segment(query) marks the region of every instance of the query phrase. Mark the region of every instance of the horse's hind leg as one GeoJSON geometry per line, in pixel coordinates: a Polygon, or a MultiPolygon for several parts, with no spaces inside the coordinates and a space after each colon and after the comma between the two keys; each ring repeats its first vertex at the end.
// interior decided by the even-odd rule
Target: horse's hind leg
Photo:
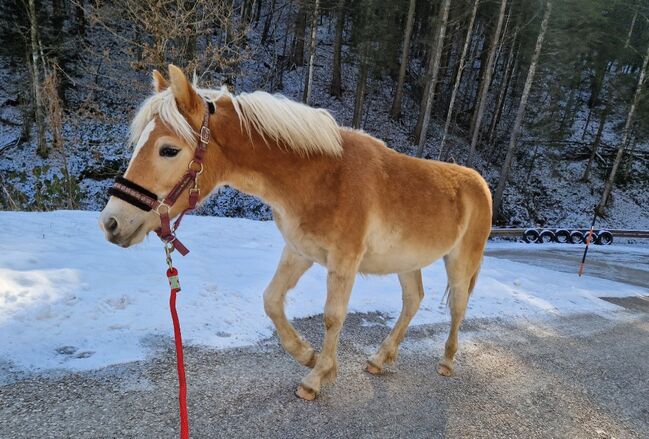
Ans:
{"type": "Polygon", "coordinates": [[[313,263],[285,248],[274,276],[264,293],[264,306],[266,313],[274,323],[281,343],[285,350],[304,366],[311,367],[315,365],[317,356],[313,348],[298,333],[285,316],[284,301],[286,293],[295,286],[302,275],[313,263]]]}
{"type": "Polygon", "coordinates": [[[402,296],[403,302],[401,314],[390,334],[386,337],[378,351],[368,359],[366,371],[375,374],[380,373],[383,368],[384,364],[393,362],[396,358],[398,346],[406,335],[407,329],[410,322],[416,313],[423,298],[424,294],[421,273],[420,269],[407,273],[399,274],[399,279],[402,289],[402,296]]]}
{"type": "Polygon", "coordinates": [[[449,299],[449,305],[451,316],[451,326],[448,338],[446,342],[444,355],[437,365],[437,371],[440,375],[447,376],[452,375],[455,354],[458,347],[458,331],[464,317],[469,297],[476,281],[482,259],[484,245],[467,245],[463,243],[444,258],[448,279],[449,299]]]}

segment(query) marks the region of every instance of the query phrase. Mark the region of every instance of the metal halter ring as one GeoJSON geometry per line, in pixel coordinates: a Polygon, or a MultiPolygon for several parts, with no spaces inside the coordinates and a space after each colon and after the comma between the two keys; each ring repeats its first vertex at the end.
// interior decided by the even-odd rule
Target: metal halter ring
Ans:
{"type": "Polygon", "coordinates": [[[154,212],[160,216],[161,216],[160,208],[164,206],[168,210],[166,211],[167,215],[170,211],[172,207],[163,202],[161,202],[156,208],[154,212]]]}
{"type": "Polygon", "coordinates": [[[189,162],[188,166],[188,170],[192,171],[193,170],[195,171],[197,176],[202,174],[204,167],[202,162],[197,162],[193,159],[189,162]],[[193,169],[192,168],[193,165],[196,165],[197,163],[200,167],[198,171],[196,171],[193,169]]]}

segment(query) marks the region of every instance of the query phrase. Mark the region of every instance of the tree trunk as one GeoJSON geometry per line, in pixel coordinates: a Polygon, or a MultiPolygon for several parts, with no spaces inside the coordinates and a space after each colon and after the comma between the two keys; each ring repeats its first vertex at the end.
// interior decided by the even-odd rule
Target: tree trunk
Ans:
{"type": "Polygon", "coordinates": [[[602,133],[610,110],[610,102],[607,102],[606,106],[602,112],[600,116],[599,123],[597,131],[592,147],[591,154],[588,161],[583,175],[581,179],[585,182],[589,181],[591,171],[593,162],[596,156],[601,140],[602,133]]]}
{"type": "Polygon", "coordinates": [[[428,72],[429,80],[421,102],[419,115],[415,135],[417,142],[417,149],[416,153],[417,157],[422,157],[427,133],[430,120],[430,114],[434,96],[435,86],[437,79],[444,40],[450,6],[450,0],[444,0],[440,8],[438,25],[435,34],[434,48],[429,59],[428,72]]]}
{"type": "Polygon", "coordinates": [[[412,34],[416,4],[416,0],[410,0],[405,30],[404,33],[398,80],[395,91],[394,98],[390,112],[390,116],[395,120],[400,117],[401,109],[401,103],[403,94],[403,90],[409,57],[410,42],[412,34]]]}
{"type": "Polygon", "coordinates": [[[62,37],[64,20],[63,1],[61,0],[52,0],[52,15],[51,17],[52,27],[54,31],[54,34],[58,42],[62,37]]]}
{"type": "Polygon", "coordinates": [[[597,207],[598,216],[604,213],[605,206],[613,186],[618,168],[622,159],[625,147],[631,130],[630,129],[636,109],[646,77],[646,70],[649,59],[649,48],[648,46],[643,62],[634,96],[629,110],[623,131],[623,137],[617,152],[608,180],[606,184],[600,201],[597,207]]]}
{"type": "Polygon", "coordinates": [[[628,152],[626,156],[625,163],[622,170],[622,177],[624,180],[628,179],[629,173],[632,166],[633,160],[633,155],[635,151],[638,141],[637,135],[634,135],[630,142],[630,146],[628,152]]]}
{"type": "Polygon", "coordinates": [[[197,43],[197,28],[196,30],[197,23],[195,10],[196,6],[196,0],[184,0],[184,11],[188,16],[186,31],[184,36],[183,53],[183,60],[186,65],[190,64],[195,59],[197,43]]]}
{"type": "Polygon", "coordinates": [[[507,0],[501,0],[500,9],[498,19],[489,50],[486,68],[482,80],[479,93],[475,119],[467,161],[467,166],[472,167],[475,152],[483,116],[492,75],[494,59],[502,26],[506,8],[507,0]]]}
{"type": "Polygon", "coordinates": [[[75,4],[74,8],[75,10],[75,18],[77,34],[82,37],[85,36],[85,19],[84,0],[78,0],[75,4]]]}
{"type": "Polygon", "coordinates": [[[475,0],[469,21],[462,51],[458,62],[458,66],[452,91],[447,113],[443,134],[439,149],[438,160],[442,160],[446,140],[453,114],[455,102],[463,73],[466,57],[472,36],[473,28],[477,11],[479,0],[475,0]]]}
{"type": "Polygon", "coordinates": [[[39,36],[35,0],[29,0],[28,4],[28,8],[30,23],[30,36],[31,58],[30,68],[32,79],[32,86],[34,102],[34,113],[37,130],[37,152],[40,156],[45,157],[49,154],[45,138],[45,131],[44,106],[42,93],[41,70],[43,63],[39,46],[39,36]]]}
{"type": "Polygon", "coordinates": [[[353,116],[352,127],[358,129],[360,128],[363,112],[366,84],[368,75],[367,52],[367,43],[362,43],[364,46],[361,53],[360,65],[355,97],[354,113],[353,116]]]}
{"type": "Polygon", "coordinates": [[[258,23],[261,16],[262,2],[262,0],[256,0],[255,14],[254,17],[255,24],[255,28],[257,28],[258,23]]]}
{"type": "Polygon", "coordinates": [[[270,29],[270,25],[273,19],[274,14],[276,5],[276,0],[272,0],[269,11],[268,12],[265,19],[263,27],[261,41],[264,45],[267,41],[270,29]]]}
{"type": "Polygon", "coordinates": [[[513,60],[515,56],[514,52],[519,29],[520,28],[516,27],[511,44],[510,50],[507,59],[501,83],[501,86],[492,118],[488,134],[488,139],[487,143],[489,147],[488,157],[491,157],[492,149],[495,142],[495,138],[498,124],[504,107],[506,94],[509,87],[509,84],[512,72],[513,60]]]}
{"type": "Polygon", "coordinates": [[[634,29],[638,14],[639,10],[639,6],[636,6],[636,8],[632,19],[630,24],[628,33],[625,42],[624,48],[628,48],[630,44],[630,42],[634,29]]]}
{"type": "Polygon", "coordinates": [[[292,58],[292,63],[296,66],[304,66],[304,45],[305,39],[304,35],[306,30],[306,0],[299,0],[299,10],[296,16],[292,58]]]}
{"type": "Polygon", "coordinates": [[[317,40],[317,25],[319,10],[319,0],[315,0],[314,8],[312,16],[310,46],[308,68],[303,96],[303,103],[309,104],[311,96],[313,76],[314,64],[317,40]]]}
{"type": "Polygon", "coordinates": [[[494,196],[493,215],[494,221],[499,214],[502,202],[503,195],[511,166],[516,145],[520,132],[525,113],[527,102],[535,74],[548,24],[549,19],[552,7],[552,0],[547,0],[541,27],[536,43],[534,52],[531,60],[522,94],[511,135],[508,149],[506,157],[502,167],[500,178],[494,196]]]}
{"type": "Polygon", "coordinates": [[[338,5],[338,12],[336,20],[335,39],[334,43],[333,60],[332,77],[330,87],[330,94],[338,98],[342,96],[341,60],[342,44],[345,19],[345,0],[339,0],[338,5]]]}

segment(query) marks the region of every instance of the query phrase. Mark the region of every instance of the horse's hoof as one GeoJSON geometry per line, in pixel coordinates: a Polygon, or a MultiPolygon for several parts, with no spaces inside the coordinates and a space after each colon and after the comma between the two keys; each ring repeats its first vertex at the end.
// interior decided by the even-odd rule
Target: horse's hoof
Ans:
{"type": "Polygon", "coordinates": [[[452,376],[452,369],[446,365],[441,363],[438,363],[436,369],[438,374],[443,376],[448,377],[452,376]]]}
{"type": "Polygon", "coordinates": [[[367,372],[373,375],[377,375],[381,374],[382,370],[382,369],[378,367],[374,364],[372,362],[368,361],[365,369],[367,372]]]}
{"type": "Polygon", "coordinates": [[[310,401],[314,400],[316,396],[316,392],[300,384],[295,392],[296,396],[304,400],[310,401]]]}

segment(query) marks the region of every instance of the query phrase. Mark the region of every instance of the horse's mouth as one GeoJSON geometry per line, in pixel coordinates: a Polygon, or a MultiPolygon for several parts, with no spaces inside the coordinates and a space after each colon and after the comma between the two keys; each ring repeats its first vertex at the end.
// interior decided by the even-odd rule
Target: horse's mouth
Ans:
{"type": "Polygon", "coordinates": [[[111,243],[115,244],[124,248],[127,248],[136,243],[141,241],[144,237],[144,234],[141,238],[139,235],[141,231],[142,231],[144,227],[144,223],[138,226],[132,233],[125,237],[118,235],[114,235],[108,238],[111,243]]]}

